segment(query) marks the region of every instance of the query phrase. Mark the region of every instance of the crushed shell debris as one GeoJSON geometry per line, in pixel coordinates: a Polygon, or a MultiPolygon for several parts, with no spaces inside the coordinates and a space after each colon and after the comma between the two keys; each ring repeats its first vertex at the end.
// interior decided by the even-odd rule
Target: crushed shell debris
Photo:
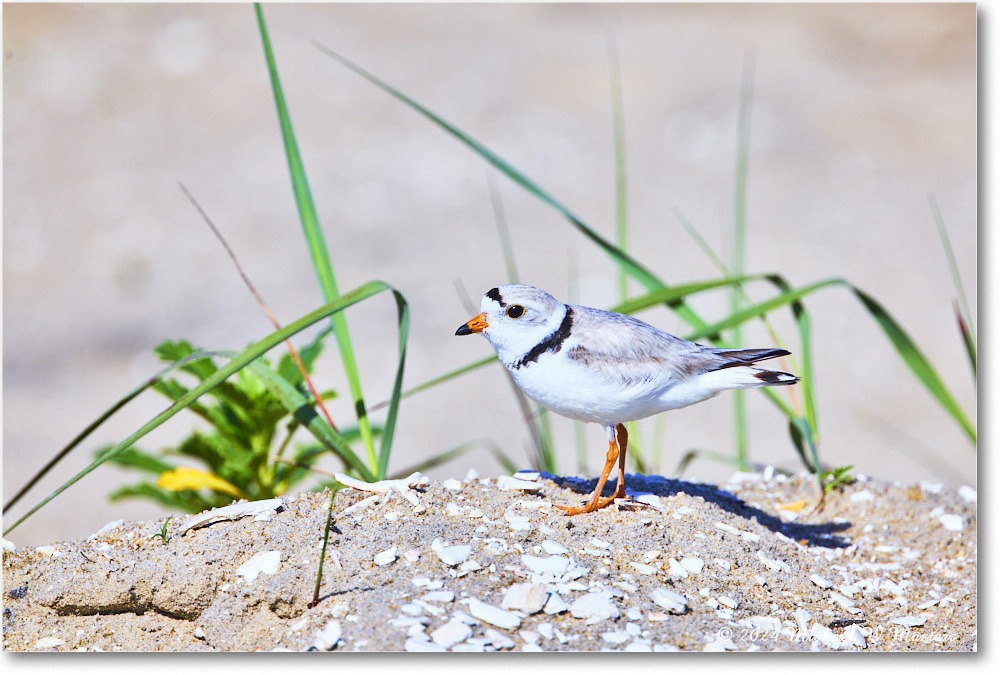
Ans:
{"type": "Polygon", "coordinates": [[[594,483],[528,471],[492,480],[471,475],[434,484],[421,474],[373,483],[337,476],[347,487],[334,496],[334,519],[318,607],[309,608],[330,493],[304,493],[256,503],[243,502],[185,519],[160,542],[149,538],[163,523],[112,522],[87,539],[23,549],[4,541],[4,648],[11,651],[238,650],[303,651],[491,651],[610,650],[623,651],[898,650],[976,650],[977,494],[966,485],[956,491],[937,485],[904,486],[865,478],[828,495],[818,514],[801,505],[815,503],[815,484],[809,476],[784,477],[771,472],[767,476],[744,473],[722,487],[658,477],[629,476],[630,499],[598,512],[570,519],[550,505],[582,501],[594,483]]]}

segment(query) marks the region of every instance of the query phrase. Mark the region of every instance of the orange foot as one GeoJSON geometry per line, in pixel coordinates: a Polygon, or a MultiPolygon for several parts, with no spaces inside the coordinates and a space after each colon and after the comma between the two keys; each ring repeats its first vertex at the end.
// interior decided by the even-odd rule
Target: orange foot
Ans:
{"type": "Polygon", "coordinates": [[[557,508],[565,512],[567,516],[573,516],[592,512],[610,505],[620,496],[616,493],[607,498],[595,500],[591,499],[584,506],[578,507],[574,507],[558,505],[553,505],[557,508]]]}
{"type": "Polygon", "coordinates": [[[608,427],[609,437],[609,447],[606,458],[606,463],[594,491],[586,504],[581,507],[574,507],[554,505],[569,516],[573,516],[592,512],[610,505],[617,499],[626,497],[625,486],[625,460],[627,448],[627,433],[625,428],[621,423],[613,427],[608,427]],[[600,497],[602,491],[617,459],[619,467],[616,489],[613,495],[607,498],[600,497]]]}

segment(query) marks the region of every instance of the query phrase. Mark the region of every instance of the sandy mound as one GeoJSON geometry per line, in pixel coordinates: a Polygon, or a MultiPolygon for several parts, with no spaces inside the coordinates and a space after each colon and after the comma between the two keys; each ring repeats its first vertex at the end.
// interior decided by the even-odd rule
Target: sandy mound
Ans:
{"type": "Polygon", "coordinates": [[[167,542],[151,537],[163,522],[119,522],[86,539],[4,552],[4,649],[9,650],[411,650],[870,650],[976,650],[976,611],[977,525],[975,491],[862,480],[828,496],[821,512],[809,513],[819,494],[812,478],[742,474],[723,487],[656,477],[629,476],[629,486],[646,504],[567,519],[550,504],[578,503],[593,482],[542,476],[535,491],[498,489],[506,479],[470,478],[419,486],[410,494],[419,506],[395,492],[387,499],[348,488],[338,493],[319,606],[309,610],[330,494],[304,493],[287,497],[261,515],[218,522],[180,533],[193,516],[170,520],[167,542]]]}

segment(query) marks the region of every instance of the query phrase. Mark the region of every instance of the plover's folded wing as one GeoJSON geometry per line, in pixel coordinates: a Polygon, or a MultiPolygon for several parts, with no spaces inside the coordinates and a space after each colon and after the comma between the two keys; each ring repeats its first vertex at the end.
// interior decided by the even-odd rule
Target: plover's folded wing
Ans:
{"type": "Polygon", "coordinates": [[[701,346],[657,329],[632,317],[587,307],[573,306],[574,318],[571,334],[565,345],[567,357],[572,361],[593,369],[609,379],[628,385],[676,380],[722,367],[725,359],[704,350],[701,346]]]}
{"type": "Polygon", "coordinates": [[[760,361],[791,354],[788,350],[777,348],[749,348],[751,349],[702,347],[703,351],[711,353],[722,358],[723,362],[718,365],[716,369],[753,364],[760,361]]]}

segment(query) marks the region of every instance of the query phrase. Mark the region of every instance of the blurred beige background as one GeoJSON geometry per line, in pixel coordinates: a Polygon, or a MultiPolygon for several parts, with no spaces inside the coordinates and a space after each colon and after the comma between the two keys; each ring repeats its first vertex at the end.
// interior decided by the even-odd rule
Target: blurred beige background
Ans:
{"type": "MultiPolygon", "coordinates": [[[[342,291],[376,277],[397,286],[411,302],[412,328],[405,385],[412,386],[492,352],[485,340],[452,336],[470,315],[455,284],[475,298],[506,277],[483,160],[430,123],[316,50],[314,40],[345,54],[481,140],[610,238],[614,235],[614,183],[607,35],[614,33],[621,60],[628,156],[630,248],[642,262],[671,283],[711,278],[716,271],[673,214],[679,209],[721,254],[728,256],[740,80],[748,49],[755,54],[748,212],[748,270],[778,271],[797,285],[841,275],[878,298],[909,331],[974,420],[976,395],[952,314],[953,288],[926,197],[932,191],[946,220],[974,311],[977,303],[976,6],[966,5],[586,5],[430,5],[266,6],[266,12],[285,90],[342,291]]],[[[237,349],[271,331],[226,256],[177,187],[182,180],[206,208],[279,318],[287,323],[322,303],[300,232],[253,11],[245,5],[4,5],[3,486],[7,497],[84,426],[159,367],[151,348],[165,338],[186,338],[203,347],[237,349]]],[[[959,430],[911,375],[858,301],[843,289],[830,289],[811,297],[823,459],[889,479],[976,485],[976,454],[959,430]]],[[[402,407],[391,469],[398,470],[471,439],[489,438],[527,466],[528,435],[501,369],[491,366],[410,399],[402,407]]],[[[565,299],[575,273],[581,303],[607,307],[616,301],[616,272],[606,257],[551,210],[502,177],[496,177],[522,278],[565,299]]],[[[87,535],[114,518],[148,518],[160,512],[142,501],[110,505],[104,496],[127,476],[102,467],[12,533],[19,545],[87,535]]],[[[394,306],[387,295],[348,312],[370,405],[387,396],[395,357],[394,306]]],[[[684,451],[695,448],[731,454],[731,397],[668,414],[661,472],[670,475],[684,451]]],[[[108,423],[17,509],[16,516],[85,465],[98,445],[120,440],[165,406],[150,393],[108,423]]],[[[782,417],[761,395],[751,392],[751,459],[799,469],[782,417]]],[[[485,449],[429,473],[438,478],[500,471],[485,449]]],[[[140,444],[149,450],[177,441],[192,427],[192,416],[180,414],[140,444]]],[[[321,386],[348,391],[332,340],[316,375],[321,386]]],[[[563,471],[576,474],[572,424],[553,420],[563,471]]],[[[685,475],[717,482],[732,473],[726,465],[700,460],[685,475]]],[[[716,293],[692,303],[707,318],[722,316],[728,298],[716,293]]],[[[681,335],[687,327],[663,309],[640,317],[681,335]]],[[[589,428],[592,473],[603,456],[601,429],[589,428]]],[[[793,352],[799,347],[786,311],[773,317],[793,352]]],[[[748,346],[768,346],[771,339],[758,328],[746,332],[748,346]]],[[[351,406],[341,399],[332,406],[336,419],[348,422],[351,406]]],[[[750,288],[757,300],[771,292],[763,285],[750,288]]]]}

